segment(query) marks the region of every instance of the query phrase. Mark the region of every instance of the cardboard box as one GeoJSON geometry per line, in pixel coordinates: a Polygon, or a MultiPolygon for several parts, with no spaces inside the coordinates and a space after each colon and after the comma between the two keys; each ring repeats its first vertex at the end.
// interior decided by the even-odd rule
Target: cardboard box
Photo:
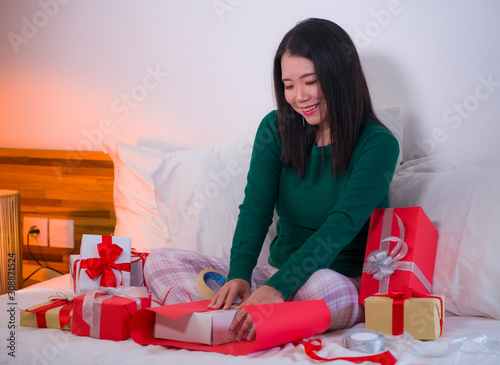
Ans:
{"type": "Polygon", "coordinates": [[[156,338],[211,345],[216,345],[236,341],[236,334],[228,329],[237,311],[233,309],[221,310],[191,313],[175,319],[156,313],[154,332],[154,337],[156,338]]]}
{"type": "Polygon", "coordinates": [[[421,207],[406,207],[402,208],[375,209],[371,216],[366,249],[365,260],[360,289],[359,298],[360,305],[364,305],[364,299],[376,293],[386,293],[397,290],[401,290],[405,287],[411,288],[421,293],[429,293],[432,282],[436,252],[438,232],[421,207]],[[376,279],[376,275],[366,272],[369,255],[382,251],[386,251],[388,255],[397,256],[396,246],[399,242],[395,239],[384,241],[387,237],[393,237],[403,240],[407,248],[407,252],[395,265],[396,269],[393,274],[380,281],[376,279]],[[413,266],[411,270],[406,270],[405,266],[413,266]],[[422,281],[427,282],[426,286],[422,281]]]}
{"type": "MultiPolygon", "coordinates": [[[[433,340],[439,337],[444,326],[444,296],[438,295],[432,295],[440,298],[443,302],[443,312],[441,312],[441,304],[439,299],[435,298],[411,298],[404,301],[404,312],[402,320],[404,321],[404,330],[417,339],[422,340],[433,340]]],[[[376,296],[371,296],[365,299],[365,327],[368,329],[392,335],[400,335],[393,332],[393,299],[388,297],[376,296]]]]}

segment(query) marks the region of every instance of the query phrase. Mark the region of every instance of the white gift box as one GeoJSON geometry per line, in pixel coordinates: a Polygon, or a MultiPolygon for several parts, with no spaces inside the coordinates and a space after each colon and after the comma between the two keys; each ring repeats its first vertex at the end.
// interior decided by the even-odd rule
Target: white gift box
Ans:
{"type": "MultiPolygon", "coordinates": [[[[103,285],[100,284],[102,274],[92,280],[87,273],[86,260],[94,258],[99,259],[98,245],[102,243],[105,240],[111,239],[111,243],[117,245],[123,250],[120,254],[114,261],[115,264],[131,264],[131,237],[126,237],[91,235],[84,234],[82,237],[82,241],[80,251],[80,260],[78,272],[73,274],[78,276],[76,282],[76,288],[75,292],[80,295],[85,293],[89,290],[103,285]]],[[[116,286],[130,286],[130,271],[122,270],[111,268],[115,276],[116,286]]]]}
{"type": "MultiPolygon", "coordinates": [[[[143,269],[144,261],[139,257],[132,257],[131,260],[130,285],[131,286],[141,287],[146,286],[143,275],[143,269]]],[[[72,290],[77,294],[84,294],[80,292],[78,276],[79,278],[80,255],[70,255],[70,285],[72,290]]]]}
{"type": "Polygon", "coordinates": [[[133,248],[131,259],[131,263],[130,284],[131,286],[142,287],[147,286],[144,279],[144,267],[145,259],[149,253],[144,253],[136,252],[133,248]]]}
{"type": "Polygon", "coordinates": [[[80,255],[70,255],[69,263],[70,269],[70,285],[72,290],[77,294],[79,294],[77,290],[78,282],[78,276],[80,264],[80,255]]]}
{"type": "Polygon", "coordinates": [[[185,315],[175,319],[156,313],[154,332],[154,337],[164,339],[195,343],[199,343],[209,345],[216,345],[236,341],[236,334],[228,329],[237,311],[233,309],[227,310],[220,310],[201,312],[196,312],[185,315]]]}

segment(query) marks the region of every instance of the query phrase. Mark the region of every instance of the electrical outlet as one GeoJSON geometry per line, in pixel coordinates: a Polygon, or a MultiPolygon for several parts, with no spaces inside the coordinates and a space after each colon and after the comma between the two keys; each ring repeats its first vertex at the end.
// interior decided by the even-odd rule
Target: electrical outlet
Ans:
{"type": "Polygon", "coordinates": [[[36,226],[40,231],[40,232],[37,238],[30,236],[29,239],[30,246],[48,246],[48,220],[49,219],[45,218],[25,217],[23,223],[23,235],[25,244],[27,244],[27,237],[31,227],[36,226]]]}
{"type": "Polygon", "coordinates": [[[74,220],[56,219],[49,219],[49,227],[50,247],[74,248],[74,220]]]}

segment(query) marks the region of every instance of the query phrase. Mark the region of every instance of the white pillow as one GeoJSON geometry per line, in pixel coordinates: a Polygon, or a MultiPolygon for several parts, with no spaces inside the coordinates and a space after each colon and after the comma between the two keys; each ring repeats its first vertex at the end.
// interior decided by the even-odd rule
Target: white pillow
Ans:
{"type": "Polygon", "coordinates": [[[165,235],[154,195],[154,186],[149,171],[150,167],[159,162],[170,153],[158,149],[145,147],[134,147],[118,141],[104,141],[103,144],[106,151],[114,162],[114,207],[117,220],[114,233],[115,236],[132,237],[132,247],[140,251],[149,251],[161,247],[173,247],[169,235],[165,235]]]}
{"type": "MultiPolygon", "coordinates": [[[[160,214],[164,222],[166,235],[170,234],[174,247],[193,251],[221,258],[229,259],[233,236],[239,212],[239,206],[243,200],[252,149],[252,141],[244,141],[203,148],[199,148],[175,152],[164,158],[152,173],[152,178],[155,185],[157,203],[160,214]]],[[[266,264],[269,253],[269,243],[275,235],[274,223],[269,230],[258,264],[266,264]]]]}
{"type": "Polygon", "coordinates": [[[399,166],[402,160],[403,156],[403,125],[401,121],[400,111],[400,107],[391,107],[389,108],[381,109],[377,109],[375,112],[377,116],[380,120],[389,130],[398,141],[400,150],[396,166],[399,166]]]}
{"type": "Polygon", "coordinates": [[[438,242],[434,272],[432,293],[444,294],[446,298],[446,310],[457,315],[488,316],[500,320],[500,285],[496,282],[500,275],[500,266],[498,262],[500,255],[500,231],[497,226],[500,221],[500,159],[496,158],[468,159],[438,155],[405,162],[394,178],[390,190],[390,204],[395,207],[414,206],[421,206],[438,230],[438,242]]]}

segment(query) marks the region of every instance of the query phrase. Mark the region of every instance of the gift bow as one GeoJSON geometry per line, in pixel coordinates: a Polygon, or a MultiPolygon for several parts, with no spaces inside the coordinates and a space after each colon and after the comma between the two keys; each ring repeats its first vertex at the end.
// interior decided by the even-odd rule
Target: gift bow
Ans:
{"type": "Polygon", "coordinates": [[[391,236],[381,239],[380,244],[381,249],[370,252],[367,256],[367,260],[363,267],[363,271],[372,276],[376,280],[380,282],[378,292],[383,293],[388,293],[390,276],[397,270],[412,272],[422,284],[429,293],[432,287],[430,282],[415,263],[410,261],[400,261],[408,254],[408,245],[404,240],[405,234],[404,225],[400,217],[394,213],[394,208],[385,209],[382,226],[382,237],[388,236],[386,233],[391,231],[392,225],[392,215],[397,218],[399,229],[399,237],[391,236]],[[397,242],[393,249],[389,254],[389,246],[391,240],[397,242]]]}
{"type": "MultiPolygon", "coordinates": [[[[121,263],[117,264],[115,261],[119,258],[123,250],[119,245],[112,243],[112,239],[111,236],[102,236],[103,242],[97,245],[99,258],[88,258],[80,261],[80,269],[86,268],[88,270],[85,271],[90,278],[94,279],[101,275],[100,286],[105,287],[116,287],[117,283],[113,269],[119,270],[121,276],[121,271],[126,271],[130,272],[130,263],[121,263]]],[[[122,279],[120,284],[122,286],[122,279]]]]}
{"type": "Polygon", "coordinates": [[[444,307],[442,298],[439,297],[418,292],[413,289],[408,287],[404,287],[404,290],[399,290],[390,292],[386,294],[375,294],[375,296],[382,297],[388,297],[393,299],[392,320],[392,335],[400,335],[404,333],[404,304],[405,300],[413,298],[434,298],[440,301],[441,316],[440,321],[440,336],[443,331],[443,325],[444,307]]]}
{"type": "Polygon", "coordinates": [[[377,250],[373,251],[368,255],[364,269],[364,271],[373,276],[373,278],[379,281],[383,281],[387,277],[391,276],[397,268],[396,263],[404,257],[405,257],[408,251],[407,243],[403,240],[397,237],[390,237],[383,240],[381,242],[398,240],[396,245],[390,253],[385,250],[377,250]]]}
{"type": "Polygon", "coordinates": [[[149,298],[149,295],[145,287],[98,287],[87,292],[84,298],[82,308],[82,320],[90,326],[90,337],[96,338],[100,338],[101,306],[103,301],[115,296],[122,297],[134,300],[137,306],[137,311],[141,309],[141,298],[149,298]],[[96,294],[106,294],[101,296],[96,297],[96,294]]]}
{"type": "Polygon", "coordinates": [[[62,307],[59,312],[59,322],[61,330],[66,324],[69,328],[71,325],[71,318],[70,314],[73,308],[73,297],[63,297],[61,298],[57,298],[49,299],[52,303],[30,310],[27,309],[24,311],[28,312],[35,313],[38,328],[47,328],[46,313],[50,310],[60,307],[62,307]]]}

